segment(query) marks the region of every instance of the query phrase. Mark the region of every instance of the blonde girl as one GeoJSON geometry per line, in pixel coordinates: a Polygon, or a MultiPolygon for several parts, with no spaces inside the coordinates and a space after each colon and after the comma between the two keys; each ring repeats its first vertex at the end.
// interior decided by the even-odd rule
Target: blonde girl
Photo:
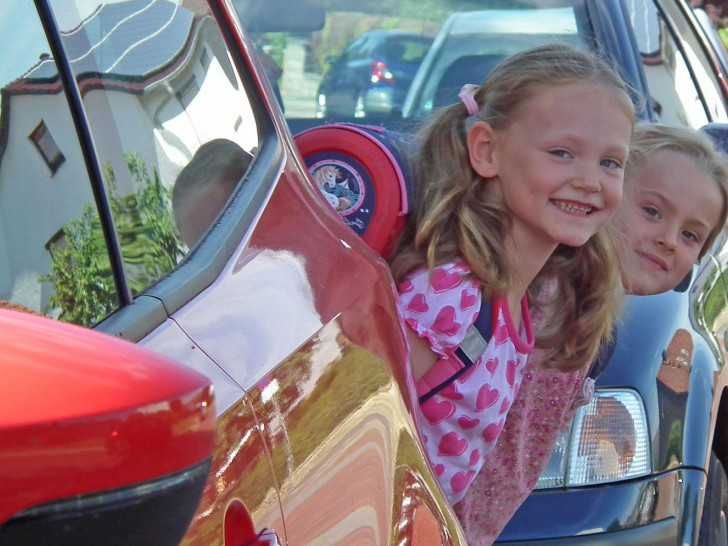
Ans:
{"type": "Polygon", "coordinates": [[[606,236],[601,232],[619,203],[635,111],[623,82],[608,65],[594,55],[563,45],[547,45],[513,55],[493,71],[482,85],[466,86],[461,93],[461,102],[438,111],[416,139],[417,152],[413,162],[417,208],[390,264],[400,289],[400,313],[408,328],[412,370],[420,399],[421,425],[428,456],[451,503],[461,500],[483,464],[483,457],[493,446],[521,382],[525,362],[537,337],[548,365],[571,371],[587,365],[610,332],[618,311],[619,275],[606,236]],[[531,306],[540,307],[536,292],[559,302],[543,329],[534,336],[530,316],[531,306]],[[481,340],[472,330],[478,316],[492,314],[492,330],[481,340]],[[549,279],[549,290],[535,290],[541,279],[549,279]]]}

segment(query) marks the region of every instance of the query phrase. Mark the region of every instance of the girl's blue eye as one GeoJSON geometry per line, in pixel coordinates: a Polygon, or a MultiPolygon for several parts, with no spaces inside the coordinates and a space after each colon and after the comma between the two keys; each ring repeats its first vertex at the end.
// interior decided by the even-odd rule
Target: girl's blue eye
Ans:
{"type": "Polygon", "coordinates": [[[621,168],[621,164],[619,161],[612,159],[605,159],[600,162],[600,165],[607,168],[621,168]]]}
{"type": "Polygon", "coordinates": [[[699,242],[699,237],[695,233],[687,231],[683,231],[683,236],[695,242],[699,242]]]}
{"type": "Polygon", "coordinates": [[[570,157],[570,153],[566,150],[560,149],[556,150],[553,150],[550,152],[551,154],[561,158],[566,158],[570,157]]]}
{"type": "Polygon", "coordinates": [[[660,218],[660,215],[657,209],[651,206],[644,206],[643,209],[645,213],[649,216],[653,218],[658,219],[660,218]]]}

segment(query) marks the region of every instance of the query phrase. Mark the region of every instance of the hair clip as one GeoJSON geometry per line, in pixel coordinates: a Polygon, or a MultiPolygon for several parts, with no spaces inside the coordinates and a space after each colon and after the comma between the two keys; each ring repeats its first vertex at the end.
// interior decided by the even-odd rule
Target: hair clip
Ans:
{"type": "Polygon", "coordinates": [[[465,127],[466,131],[469,131],[473,124],[478,121],[477,115],[480,110],[474,96],[479,87],[477,84],[466,84],[462,86],[458,96],[464,105],[469,115],[465,122],[465,127]]]}
{"type": "Polygon", "coordinates": [[[461,89],[458,96],[465,106],[469,115],[474,117],[478,114],[480,109],[474,97],[475,94],[479,87],[477,84],[464,84],[461,89]]]}

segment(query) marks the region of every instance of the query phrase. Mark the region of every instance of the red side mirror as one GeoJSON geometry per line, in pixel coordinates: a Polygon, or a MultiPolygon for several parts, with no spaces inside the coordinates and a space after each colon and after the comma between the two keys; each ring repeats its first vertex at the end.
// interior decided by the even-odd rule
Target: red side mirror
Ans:
{"type": "Polygon", "coordinates": [[[211,382],[201,374],[136,345],[91,330],[16,311],[0,310],[0,524],[0,544],[179,544],[199,502],[214,447],[215,415],[211,382]]]}

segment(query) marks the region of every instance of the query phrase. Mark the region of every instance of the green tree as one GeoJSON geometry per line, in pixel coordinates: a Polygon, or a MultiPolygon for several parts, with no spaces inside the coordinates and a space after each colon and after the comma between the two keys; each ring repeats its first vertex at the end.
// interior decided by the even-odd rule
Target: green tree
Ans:
{"type": "MultiPolygon", "coordinates": [[[[163,186],[156,168],[149,169],[137,152],[125,153],[125,161],[136,191],[126,195],[120,195],[112,166],[107,162],[103,169],[108,198],[123,259],[126,277],[133,296],[138,295],[161,277],[171,271],[184,254],[183,245],[174,225],[169,190],[163,186]]],[[[66,245],[51,248],[51,273],[40,278],[41,282],[50,282],[53,288],[48,308],[60,310],[59,320],[90,326],[109,314],[118,304],[110,264],[98,214],[93,206],[87,202],[79,219],[72,219],[62,228],[66,245]]]]}

